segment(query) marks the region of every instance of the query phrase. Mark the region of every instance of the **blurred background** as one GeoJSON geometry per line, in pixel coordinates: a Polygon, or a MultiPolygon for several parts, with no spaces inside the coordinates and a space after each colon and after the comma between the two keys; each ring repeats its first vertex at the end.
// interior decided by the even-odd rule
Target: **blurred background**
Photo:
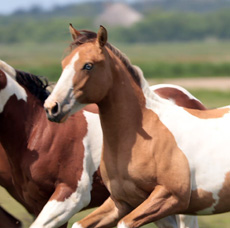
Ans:
{"type": "MultiPolygon", "coordinates": [[[[24,71],[28,71],[34,74],[46,76],[52,82],[56,82],[61,73],[61,61],[68,52],[71,39],[68,28],[70,22],[78,29],[87,29],[97,32],[100,23],[107,28],[109,36],[109,42],[116,46],[130,58],[133,64],[138,65],[143,71],[150,84],[163,83],[171,83],[183,86],[202,101],[207,107],[212,108],[230,104],[230,0],[131,0],[123,1],[107,0],[102,1],[64,0],[9,0],[0,3],[0,58],[16,68],[24,71]]],[[[17,217],[22,217],[27,228],[32,218],[10,198],[2,189],[0,195],[0,204],[14,212],[17,217]]],[[[200,227],[223,228],[230,227],[229,213],[223,215],[200,217],[199,221],[200,227]]],[[[79,216],[84,216],[86,212],[79,216]]]]}

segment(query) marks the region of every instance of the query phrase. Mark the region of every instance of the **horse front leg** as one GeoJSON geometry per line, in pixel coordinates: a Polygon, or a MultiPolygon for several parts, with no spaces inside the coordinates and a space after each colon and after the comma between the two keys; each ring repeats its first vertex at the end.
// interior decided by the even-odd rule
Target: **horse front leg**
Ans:
{"type": "Polygon", "coordinates": [[[148,223],[157,221],[158,220],[170,215],[175,214],[186,209],[188,205],[189,200],[183,199],[185,200],[180,200],[177,196],[173,194],[169,191],[163,186],[157,186],[147,199],[130,213],[120,220],[118,224],[118,228],[136,228],[148,223]]]}
{"type": "Polygon", "coordinates": [[[73,224],[72,228],[92,228],[90,227],[100,228],[104,227],[108,228],[116,226],[117,222],[124,216],[129,213],[132,209],[132,208],[125,203],[121,202],[113,201],[110,196],[102,205],[93,212],[80,221],[74,224],[73,224]]]}
{"type": "Polygon", "coordinates": [[[67,185],[63,183],[58,185],[53,194],[40,213],[36,219],[30,227],[31,228],[43,228],[66,227],[63,224],[67,223],[70,218],[84,207],[87,206],[90,200],[90,191],[85,190],[84,192],[79,192],[79,193],[74,191],[67,185]]]}

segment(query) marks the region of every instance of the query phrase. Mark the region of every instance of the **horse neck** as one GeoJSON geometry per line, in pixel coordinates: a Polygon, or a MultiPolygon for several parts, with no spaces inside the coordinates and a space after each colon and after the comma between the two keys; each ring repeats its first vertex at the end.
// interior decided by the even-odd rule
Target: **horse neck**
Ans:
{"type": "Polygon", "coordinates": [[[103,135],[107,141],[107,139],[116,142],[120,140],[124,140],[125,135],[129,134],[132,132],[136,132],[141,129],[143,117],[145,109],[145,97],[143,93],[142,89],[135,81],[125,66],[121,62],[117,57],[110,55],[111,61],[111,69],[113,80],[113,84],[111,88],[105,98],[98,104],[100,115],[101,123],[103,131],[103,135]],[[120,65],[119,69],[115,66],[120,65]]]}
{"type": "Polygon", "coordinates": [[[29,138],[34,127],[37,127],[36,123],[40,118],[40,122],[43,115],[43,111],[42,102],[24,88],[26,92],[27,96],[26,101],[22,99],[18,100],[17,96],[13,95],[9,98],[3,110],[0,114],[0,123],[1,127],[0,134],[0,141],[8,154],[12,154],[12,153],[18,154],[18,157],[21,157],[19,152],[22,148],[26,148],[29,138]]]}

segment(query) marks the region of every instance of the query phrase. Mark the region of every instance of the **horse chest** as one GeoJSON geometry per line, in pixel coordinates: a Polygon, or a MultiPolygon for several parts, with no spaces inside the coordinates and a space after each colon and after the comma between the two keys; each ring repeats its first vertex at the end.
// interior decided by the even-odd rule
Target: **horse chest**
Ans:
{"type": "Polygon", "coordinates": [[[109,189],[111,196],[115,199],[119,201],[123,201],[127,203],[133,207],[137,207],[140,204],[148,197],[148,193],[139,187],[136,183],[131,180],[127,180],[121,179],[115,178],[117,179],[113,179],[108,182],[107,183],[107,188],[109,189]]]}
{"type": "Polygon", "coordinates": [[[101,163],[101,169],[103,180],[109,191],[112,196],[117,200],[125,201],[130,205],[134,207],[138,206],[138,205],[144,201],[153,190],[156,184],[154,177],[153,179],[154,173],[154,169],[150,170],[146,170],[146,163],[142,162],[137,163],[127,162],[127,160],[124,160],[117,165],[113,164],[107,165],[109,163],[101,163]]]}

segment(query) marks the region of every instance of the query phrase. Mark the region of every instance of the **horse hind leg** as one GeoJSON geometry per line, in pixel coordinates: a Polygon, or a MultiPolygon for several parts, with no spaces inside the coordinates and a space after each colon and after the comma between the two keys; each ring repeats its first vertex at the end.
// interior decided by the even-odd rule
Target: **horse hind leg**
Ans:
{"type": "Polygon", "coordinates": [[[179,225],[178,228],[199,228],[197,216],[184,215],[180,214],[181,215],[177,215],[176,217],[178,225],[179,225]]]}
{"type": "Polygon", "coordinates": [[[160,228],[180,228],[180,226],[178,226],[177,220],[175,215],[171,215],[173,216],[168,216],[159,220],[154,222],[157,227],[160,228]]]}
{"type": "Polygon", "coordinates": [[[6,211],[1,207],[0,208],[0,227],[5,227],[16,228],[20,228],[22,227],[22,223],[17,219],[6,211]]]}
{"type": "Polygon", "coordinates": [[[195,216],[183,215],[179,214],[181,215],[174,215],[168,216],[164,218],[154,222],[157,227],[160,228],[199,228],[198,221],[197,217],[195,216]]]}

